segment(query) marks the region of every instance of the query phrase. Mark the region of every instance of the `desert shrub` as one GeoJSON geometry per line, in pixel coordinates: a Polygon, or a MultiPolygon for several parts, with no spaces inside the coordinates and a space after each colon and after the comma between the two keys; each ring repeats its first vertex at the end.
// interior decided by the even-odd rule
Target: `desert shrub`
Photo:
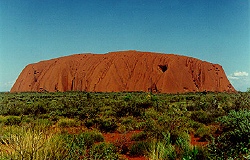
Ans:
{"type": "MultiPolygon", "coordinates": [[[[175,155],[175,159],[199,159],[196,157],[204,157],[205,153],[202,148],[198,150],[196,147],[191,148],[193,147],[190,144],[190,137],[187,131],[177,130],[174,131],[170,131],[170,142],[173,147],[174,145],[175,150],[174,155],[175,155]]],[[[172,153],[171,155],[173,155],[172,153]]]]}
{"type": "Polygon", "coordinates": [[[37,119],[36,120],[32,122],[31,120],[30,123],[35,123],[35,125],[40,126],[43,128],[45,128],[49,127],[53,124],[52,121],[51,121],[48,119],[39,119],[41,118],[37,119]]]}
{"type": "Polygon", "coordinates": [[[201,95],[198,99],[198,97],[192,101],[192,103],[187,106],[187,110],[192,111],[197,111],[201,110],[206,111],[213,111],[217,109],[218,109],[218,107],[226,105],[224,104],[229,101],[229,96],[221,93],[220,94],[216,94],[212,93],[214,94],[209,94],[201,95]]]}
{"type": "Polygon", "coordinates": [[[113,111],[111,106],[105,106],[101,108],[100,109],[100,114],[106,117],[115,116],[115,112],[113,111]]]}
{"type": "Polygon", "coordinates": [[[57,123],[58,126],[61,127],[76,127],[80,125],[79,122],[78,122],[74,119],[64,118],[63,118],[59,119],[59,121],[57,123]]]}
{"type": "Polygon", "coordinates": [[[208,124],[214,121],[215,121],[215,119],[205,111],[194,111],[193,113],[192,111],[191,118],[193,120],[204,124],[208,124]]]}
{"type": "Polygon", "coordinates": [[[21,122],[22,124],[26,124],[33,123],[34,122],[34,118],[31,117],[27,115],[23,116],[21,116],[21,122]]]}
{"type": "Polygon", "coordinates": [[[150,159],[153,160],[171,159],[175,159],[176,155],[175,154],[175,149],[173,145],[171,145],[170,133],[163,133],[164,137],[164,139],[160,141],[154,141],[151,143],[151,147],[150,147],[151,149],[149,155],[150,159]]]}
{"type": "Polygon", "coordinates": [[[113,143],[116,148],[117,152],[123,154],[128,154],[129,150],[129,144],[130,146],[129,142],[130,144],[128,137],[124,136],[122,136],[122,137],[118,139],[113,143]]]}
{"type": "Polygon", "coordinates": [[[22,113],[23,108],[25,108],[25,104],[24,103],[19,101],[17,104],[15,101],[11,101],[9,102],[8,102],[1,112],[2,112],[2,115],[7,115],[20,116],[22,113]]]}
{"type": "Polygon", "coordinates": [[[85,146],[89,147],[93,145],[94,143],[99,142],[105,141],[104,140],[104,139],[101,133],[96,131],[91,131],[93,132],[84,132],[73,136],[73,142],[77,144],[83,144],[83,142],[85,146]]]}
{"type": "Polygon", "coordinates": [[[158,119],[148,118],[146,120],[144,130],[147,134],[148,138],[150,138],[160,140],[164,138],[163,134],[161,133],[166,132],[164,133],[170,132],[173,139],[175,137],[180,133],[178,132],[187,131],[190,125],[189,123],[191,123],[184,117],[184,113],[183,115],[178,115],[178,112],[171,112],[173,113],[168,112],[163,114],[161,113],[154,114],[159,116],[155,117],[157,116],[154,117],[158,119]]]}
{"type": "Polygon", "coordinates": [[[116,114],[116,117],[123,117],[130,116],[139,117],[141,115],[141,111],[139,107],[137,107],[135,102],[131,101],[127,102],[125,102],[118,101],[113,104],[114,105],[113,109],[116,114]]]}
{"type": "Polygon", "coordinates": [[[132,100],[132,95],[130,94],[126,94],[128,95],[124,96],[123,100],[127,102],[131,100],[132,100]]]}
{"type": "Polygon", "coordinates": [[[145,123],[145,127],[144,130],[147,134],[147,137],[153,139],[161,139],[162,137],[162,132],[168,129],[163,126],[160,126],[157,122],[156,120],[151,119],[147,119],[145,123]]]}
{"type": "Polygon", "coordinates": [[[137,141],[139,142],[135,142],[130,148],[130,152],[128,153],[132,156],[143,156],[147,155],[150,151],[151,143],[147,141],[137,141]]]}
{"type": "Polygon", "coordinates": [[[64,159],[68,160],[75,159],[80,159],[80,157],[85,157],[87,153],[87,147],[88,147],[85,142],[85,139],[83,139],[80,137],[79,137],[76,135],[62,134],[61,137],[62,140],[65,141],[65,147],[67,151],[67,158],[64,159]]]}
{"type": "Polygon", "coordinates": [[[189,101],[191,100],[194,101],[196,100],[196,97],[193,95],[188,95],[184,98],[189,101]]]}
{"type": "Polygon", "coordinates": [[[198,106],[195,104],[188,104],[186,108],[188,111],[197,111],[201,109],[199,106],[198,104],[198,106]]]}
{"type": "Polygon", "coordinates": [[[5,119],[5,117],[0,115],[0,124],[3,123],[4,123],[5,119]]]}
{"type": "Polygon", "coordinates": [[[246,92],[247,93],[241,93],[235,96],[233,108],[232,109],[236,110],[236,111],[244,109],[250,109],[250,94],[246,92]]]}
{"type": "Polygon", "coordinates": [[[127,117],[123,117],[120,119],[121,123],[122,124],[118,127],[121,129],[125,131],[130,131],[135,129],[136,127],[136,120],[131,116],[127,117]]]}
{"type": "Polygon", "coordinates": [[[137,121],[135,125],[135,129],[138,130],[143,130],[145,128],[146,124],[146,122],[142,121],[137,121]]]}
{"type": "Polygon", "coordinates": [[[143,114],[143,118],[148,119],[148,118],[157,119],[159,118],[159,112],[157,112],[154,108],[150,108],[146,110],[144,116],[143,114]]]}
{"type": "Polygon", "coordinates": [[[191,120],[193,121],[190,121],[190,127],[195,130],[196,130],[201,127],[205,125],[199,122],[195,121],[191,120]]]}
{"type": "Polygon", "coordinates": [[[101,120],[100,118],[99,125],[99,129],[104,132],[114,132],[117,128],[118,127],[114,119],[110,118],[104,119],[103,117],[101,120]]]}
{"type": "Polygon", "coordinates": [[[183,98],[178,95],[173,95],[170,99],[170,103],[179,102],[182,100],[182,99],[183,98]]]}
{"type": "Polygon", "coordinates": [[[78,118],[80,120],[84,120],[88,119],[88,110],[85,108],[78,108],[77,114],[73,117],[76,118],[78,118]]]}
{"type": "Polygon", "coordinates": [[[193,146],[193,148],[189,150],[189,152],[184,155],[182,159],[185,160],[208,160],[208,158],[209,154],[207,149],[206,147],[198,146],[193,146]]]}
{"type": "MultiPolygon", "coordinates": [[[[89,119],[94,119],[98,117],[100,112],[99,103],[98,105],[90,104],[88,105],[91,105],[83,108],[84,113],[82,113],[83,115],[81,116],[85,116],[85,120],[86,118],[89,119]]],[[[82,119],[81,117],[80,119],[82,119]]]]}
{"type": "Polygon", "coordinates": [[[19,125],[21,122],[21,117],[17,116],[9,116],[5,117],[5,119],[4,124],[7,125],[19,125]]]}
{"type": "Polygon", "coordinates": [[[96,131],[91,131],[93,132],[85,132],[78,134],[73,135],[66,133],[61,135],[61,139],[65,142],[65,147],[67,150],[67,159],[71,160],[72,159],[81,159],[81,157],[85,157],[86,158],[88,157],[87,152],[87,150],[91,148],[95,143],[104,141],[102,134],[96,131]]]}
{"type": "Polygon", "coordinates": [[[119,125],[117,129],[116,130],[120,133],[125,133],[127,131],[127,127],[124,125],[119,125]]]}
{"type": "Polygon", "coordinates": [[[147,139],[148,137],[147,136],[147,132],[146,134],[143,130],[142,132],[140,132],[136,134],[132,135],[131,140],[134,141],[142,141],[147,139]]]}
{"type": "Polygon", "coordinates": [[[113,160],[117,160],[119,159],[119,155],[115,152],[117,152],[116,149],[116,148],[113,144],[107,143],[102,142],[102,143],[97,144],[93,145],[93,146],[89,151],[89,159],[102,159],[113,160]]]}
{"type": "Polygon", "coordinates": [[[216,157],[219,159],[230,158],[243,158],[243,156],[250,155],[250,111],[248,110],[242,110],[236,111],[232,110],[227,116],[224,116],[218,119],[218,123],[219,121],[221,123],[222,131],[221,135],[215,139],[211,145],[209,145],[209,149],[211,154],[211,156],[216,157]]]}
{"type": "Polygon", "coordinates": [[[204,125],[200,127],[195,131],[195,136],[196,136],[204,138],[208,138],[211,139],[208,137],[211,137],[211,134],[210,127],[204,125]]]}
{"type": "Polygon", "coordinates": [[[141,109],[145,109],[150,107],[154,107],[152,106],[154,105],[152,101],[151,96],[148,98],[147,96],[147,98],[134,102],[136,103],[136,107],[141,109]]]}
{"type": "Polygon", "coordinates": [[[38,118],[43,119],[49,119],[50,118],[50,114],[46,113],[48,114],[42,114],[38,116],[38,118]]]}
{"type": "Polygon", "coordinates": [[[117,117],[123,117],[127,116],[140,117],[144,111],[146,109],[154,106],[154,102],[151,97],[150,95],[144,94],[138,94],[132,95],[130,94],[125,96],[123,101],[117,101],[112,104],[117,117]]]}
{"type": "Polygon", "coordinates": [[[151,160],[157,160],[168,159],[172,159],[174,160],[175,158],[175,150],[174,146],[173,146],[170,144],[166,144],[163,142],[153,142],[151,148],[152,148],[150,152],[150,155],[149,156],[151,160]]]}
{"type": "Polygon", "coordinates": [[[186,133],[185,133],[180,134],[176,141],[175,147],[176,159],[191,160],[198,160],[202,159],[206,160],[209,154],[207,148],[200,146],[191,146],[190,143],[190,138],[188,134],[186,133]]]}
{"type": "Polygon", "coordinates": [[[47,112],[47,107],[46,109],[47,103],[46,105],[43,101],[39,101],[36,103],[35,104],[32,109],[32,112],[30,112],[36,116],[40,115],[41,114],[46,114],[47,112]]]}
{"type": "Polygon", "coordinates": [[[128,124],[132,124],[134,122],[134,118],[131,116],[127,117],[125,117],[120,120],[122,120],[121,124],[127,125],[128,124]]]}
{"type": "Polygon", "coordinates": [[[61,113],[58,113],[58,111],[53,111],[49,114],[49,118],[52,122],[56,122],[60,119],[61,113]]]}
{"type": "Polygon", "coordinates": [[[84,124],[89,130],[95,123],[95,121],[91,119],[87,119],[84,123],[84,124]]]}
{"type": "Polygon", "coordinates": [[[187,156],[190,150],[190,138],[188,133],[184,132],[181,132],[177,134],[174,144],[176,145],[177,149],[177,156],[183,157],[181,156],[187,156]]]}
{"type": "Polygon", "coordinates": [[[87,100],[90,100],[92,97],[90,93],[89,92],[86,94],[87,100]]]}
{"type": "Polygon", "coordinates": [[[38,154],[38,158],[36,159],[56,159],[68,159],[69,156],[67,148],[65,147],[66,145],[65,141],[62,138],[60,134],[54,134],[56,135],[52,135],[51,138],[47,138],[47,140],[44,147],[44,150],[38,154]],[[44,154],[44,158],[43,156],[44,154]]]}
{"type": "Polygon", "coordinates": [[[27,106],[23,108],[23,110],[22,114],[25,115],[32,115],[33,113],[33,104],[32,106],[29,102],[27,106]]]}
{"type": "Polygon", "coordinates": [[[246,92],[249,93],[250,93],[250,87],[248,87],[246,92]]]}

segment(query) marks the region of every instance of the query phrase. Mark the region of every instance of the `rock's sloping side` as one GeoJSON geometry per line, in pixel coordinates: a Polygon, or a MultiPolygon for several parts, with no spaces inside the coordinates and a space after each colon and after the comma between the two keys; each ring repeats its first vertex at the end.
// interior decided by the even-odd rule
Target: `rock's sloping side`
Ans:
{"type": "Polygon", "coordinates": [[[227,78],[222,67],[218,64],[214,64],[189,57],[171,54],[166,54],[146,52],[130,51],[121,51],[119,52],[113,52],[106,54],[79,54],[43,61],[26,66],[19,76],[11,90],[11,92],[41,91],[47,91],[51,92],[60,91],[80,91],[103,92],[137,91],[149,91],[165,93],[199,92],[204,91],[229,92],[235,92],[234,88],[230,83],[227,78]]]}

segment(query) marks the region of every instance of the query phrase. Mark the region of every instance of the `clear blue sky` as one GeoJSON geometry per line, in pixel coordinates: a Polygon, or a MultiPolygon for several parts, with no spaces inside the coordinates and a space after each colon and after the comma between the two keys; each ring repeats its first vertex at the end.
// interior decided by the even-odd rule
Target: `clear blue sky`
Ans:
{"type": "Polygon", "coordinates": [[[22,70],[27,64],[76,53],[104,53],[112,51],[125,50],[133,50],[148,51],[179,54],[193,57],[210,62],[222,65],[227,75],[234,86],[238,90],[245,91],[250,85],[250,0],[0,0],[0,91],[8,91],[22,70]]]}

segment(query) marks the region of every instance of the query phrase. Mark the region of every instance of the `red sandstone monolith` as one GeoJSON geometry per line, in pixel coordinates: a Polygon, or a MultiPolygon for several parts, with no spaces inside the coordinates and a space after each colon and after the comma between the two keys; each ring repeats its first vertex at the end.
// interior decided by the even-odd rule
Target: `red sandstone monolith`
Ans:
{"type": "Polygon", "coordinates": [[[235,92],[234,88],[230,83],[225,74],[223,69],[220,65],[202,61],[198,59],[180,55],[132,51],[120,51],[103,54],[77,54],[39,62],[37,63],[27,65],[23,70],[16,81],[11,90],[11,92],[33,92],[46,91],[51,92],[62,91],[60,92],[69,91],[105,92],[136,91],[170,93],[199,92],[205,91],[220,92],[235,92]]]}

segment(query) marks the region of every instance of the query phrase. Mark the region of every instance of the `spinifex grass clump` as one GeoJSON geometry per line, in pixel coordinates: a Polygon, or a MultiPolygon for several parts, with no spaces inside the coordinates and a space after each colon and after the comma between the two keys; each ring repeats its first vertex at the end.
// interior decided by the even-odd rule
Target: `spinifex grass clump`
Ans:
{"type": "Polygon", "coordinates": [[[175,159],[176,155],[174,146],[171,144],[170,133],[163,133],[164,137],[164,139],[160,141],[154,140],[151,145],[150,155],[150,159],[154,160],[169,159],[175,159]]]}
{"type": "Polygon", "coordinates": [[[0,159],[20,159],[27,160],[25,159],[33,160],[56,159],[78,159],[82,157],[88,159],[91,157],[97,156],[101,151],[105,151],[106,154],[103,156],[109,156],[118,157],[115,151],[111,146],[104,144],[104,148],[96,149],[98,148],[96,143],[104,141],[104,139],[101,133],[97,131],[85,132],[77,134],[59,133],[54,132],[48,129],[44,129],[43,127],[39,126],[32,126],[22,126],[21,127],[13,126],[5,127],[1,126],[0,141],[0,159]]]}
{"type": "Polygon", "coordinates": [[[53,134],[53,133],[43,129],[36,126],[19,127],[15,126],[15,127],[12,126],[8,127],[2,128],[2,144],[0,144],[0,157],[4,159],[28,159],[33,160],[53,158],[58,159],[62,159],[67,156],[64,147],[64,142],[59,139],[57,134],[53,134]]]}

